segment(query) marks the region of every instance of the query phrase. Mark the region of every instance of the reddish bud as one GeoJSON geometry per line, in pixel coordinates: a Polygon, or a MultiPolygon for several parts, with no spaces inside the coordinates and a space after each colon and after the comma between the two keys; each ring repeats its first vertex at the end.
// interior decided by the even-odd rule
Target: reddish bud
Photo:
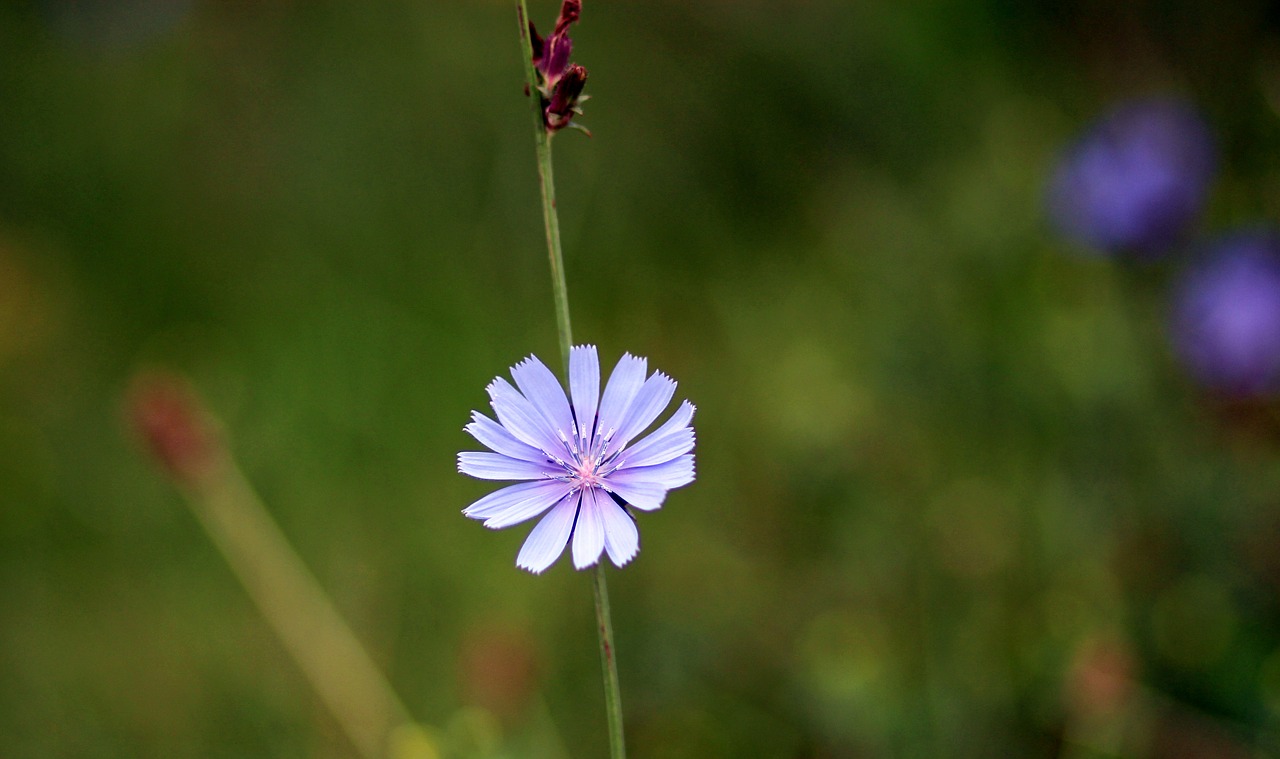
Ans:
{"type": "Polygon", "coordinates": [[[161,372],[149,372],[136,377],[127,397],[126,410],[130,421],[157,461],[176,479],[189,485],[204,478],[215,466],[222,454],[222,444],[213,422],[197,395],[186,380],[178,375],[161,372]]]}
{"type": "Polygon", "coordinates": [[[1098,716],[1118,714],[1123,710],[1134,690],[1135,663],[1131,652],[1125,641],[1103,637],[1084,640],[1076,651],[1065,685],[1067,701],[1078,714],[1098,716]]]}
{"type": "Polygon", "coordinates": [[[544,52],[544,39],[539,35],[533,22],[531,20],[528,24],[528,28],[532,49],[532,59],[535,65],[538,65],[542,60],[544,52]]]}
{"type": "Polygon", "coordinates": [[[580,65],[574,64],[569,66],[557,84],[545,110],[545,120],[548,130],[554,132],[569,125],[576,113],[579,99],[583,91],[587,77],[587,70],[580,65]]]}
{"type": "Polygon", "coordinates": [[[537,652],[525,631],[507,626],[490,626],[472,631],[458,657],[458,676],[468,702],[486,709],[507,722],[518,721],[526,712],[537,689],[539,665],[537,652]]]}
{"type": "Polygon", "coordinates": [[[585,99],[582,94],[586,79],[586,69],[570,62],[573,45],[568,28],[579,20],[581,13],[581,0],[564,0],[552,33],[545,38],[539,36],[532,22],[528,23],[532,56],[544,117],[544,124],[550,134],[569,126],[587,131],[572,119],[581,113],[579,103],[585,99]]]}
{"type": "Polygon", "coordinates": [[[581,0],[565,0],[562,4],[558,19],[553,34],[560,35],[566,31],[568,27],[579,20],[581,12],[581,0]]]}
{"type": "Polygon", "coordinates": [[[546,87],[553,88],[567,69],[572,50],[572,40],[566,35],[553,35],[545,41],[543,58],[537,64],[544,77],[544,83],[546,87]]]}

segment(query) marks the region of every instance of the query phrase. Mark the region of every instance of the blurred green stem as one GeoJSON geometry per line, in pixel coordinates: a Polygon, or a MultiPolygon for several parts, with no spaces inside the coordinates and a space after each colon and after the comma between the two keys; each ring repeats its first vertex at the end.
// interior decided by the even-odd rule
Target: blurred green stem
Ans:
{"type": "Polygon", "coordinates": [[[237,466],[220,425],[185,379],[168,371],[139,372],[127,397],[126,408],[137,433],[174,484],[181,489],[192,511],[247,592],[362,757],[366,759],[407,759],[412,756],[436,755],[432,738],[412,721],[400,698],[294,549],[237,466]]]}
{"type": "MultiPolygon", "coordinates": [[[[552,280],[562,365],[567,378],[572,334],[556,203],[551,150],[551,133],[546,129],[536,73],[533,62],[533,51],[525,0],[516,0],[520,39],[528,94],[531,104],[543,214],[552,280]]],[[[594,570],[593,589],[600,645],[611,754],[611,759],[626,759],[620,694],[604,565],[601,559],[594,570]]]]}
{"type": "Polygon", "coordinates": [[[278,527],[236,465],[227,456],[211,475],[184,487],[190,507],[260,610],[363,758],[378,759],[395,754],[396,737],[413,724],[398,696],[278,527]]]}

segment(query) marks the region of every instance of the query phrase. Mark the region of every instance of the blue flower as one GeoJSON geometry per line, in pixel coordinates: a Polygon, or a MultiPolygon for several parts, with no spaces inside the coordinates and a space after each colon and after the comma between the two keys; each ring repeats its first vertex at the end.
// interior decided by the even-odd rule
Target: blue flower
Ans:
{"type": "Polygon", "coordinates": [[[1175,351],[1195,378],[1210,388],[1233,396],[1253,396],[1275,391],[1280,383],[1280,238],[1270,232],[1250,231],[1227,237],[1210,246],[1201,262],[1185,271],[1174,292],[1170,329],[1175,351]]]}
{"type": "Polygon", "coordinates": [[[1047,198],[1050,218],[1065,236],[1105,253],[1132,253],[1150,258],[1167,252],[1201,214],[1216,167],[1216,155],[1212,133],[1194,108],[1175,99],[1153,99],[1126,103],[1100,119],[1066,150],[1050,183],[1047,198]]]}
{"type": "Polygon", "coordinates": [[[676,387],[675,381],[657,371],[646,378],[647,360],[625,354],[615,367],[601,397],[598,355],[595,346],[578,346],[571,349],[569,367],[570,400],[551,371],[533,355],[511,368],[515,386],[498,376],[487,388],[497,422],[476,411],[465,430],[491,451],[459,453],[458,471],[482,479],[522,481],[490,494],[463,510],[463,514],[497,530],[546,514],[528,536],[518,556],[517,566],[539,574],[557,559],[571,540],[575,568],[594,566],[603,551],[620,568],[639,552],[639,535],[630,508],[646,511],[659,509],[668,491],[694,481],[694,431],[690,424],[695,408],[685,400],[665,423],[642,438],[635,440],[669,405],[676,387]]]}

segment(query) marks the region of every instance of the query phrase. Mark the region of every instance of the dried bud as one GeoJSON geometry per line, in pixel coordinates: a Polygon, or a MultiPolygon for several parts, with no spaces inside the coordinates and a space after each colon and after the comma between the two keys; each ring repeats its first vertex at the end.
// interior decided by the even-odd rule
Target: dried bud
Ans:
{"type": "Polygon", "coordinates": [[[553,34],[559,35],[565,33],[568,27],[579,20],[581,12],[581,0],[564,0],[557,21],[553,34]]]}
{"type": "Polygon", "coordinates": [[[222,454],[222,444],[213,422],[200,400],[186,380],[174,374],[157,372],[138,375],[128,394],[126,408],[129,419],[158,462],[176,479],[186,484],[192,484],[204,478],[217,463],[222,454]]]}
{"type": "Polygon", "coordinates": [[[528,24],[528,28],[532,49],[532,59],[535,65],[540,67],[539,65],[543,57],[544,51],[544,39],[538,33],[534,24],[531,20],[528,24]]]}
{"type": "Polygon", "coordinates": [[[543,120],[549,133],[553,133],[566,127],[572,127],[588,131],[572,121],[574,116],[581,113],[579,103],[586,99],[582,94],[587,72],[582,66],[570,63],[573,45],[568,29],[579,20],[581,13],[581,0],[564,0],[553,31],[547,38],[540,37],[531,21],[528,25],[534,66],[544,115],[543,120]]]}
{"type": "Polygon", "coordinates": [[[553,91],[557,83],[564,74],[568,66],[572,50],[572,40],[566,35],[554,35],[546,39],[543,49],[544,53],[537,65],[543,76],[545,88],[553,91]]]}
{"type": "Polygon", "coordinates": [[[573,63],[566,70],[556,86],[550,100],[545,109],[545,122],[549,131],[554,132],[571,125],[573,116],[579,113],[578,103],[584,88],[587,77],[586,68],[573,63]]]}

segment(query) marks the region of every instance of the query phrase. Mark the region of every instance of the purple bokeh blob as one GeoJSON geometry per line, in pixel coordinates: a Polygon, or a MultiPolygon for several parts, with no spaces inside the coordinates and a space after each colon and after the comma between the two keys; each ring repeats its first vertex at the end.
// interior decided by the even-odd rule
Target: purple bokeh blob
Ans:
{"type": "Polygon", "coordinates": [[[1063,235],[1100,252],[1150,258],[1166,254],[1200,215],[1218,162],[1212,133],[1197,111],[1186,102],[1168,97],[1126,102],[1100,118],[1064,152],[1050,182],[1047,201],[1050,218],[1063,235]]]}
{"type": "Polygon", "coordinates": [[[1199,262],[1184,271],[1174,291],[1170,327],[1172,343],[1178,356],[1195,379],[1208,387],[1231,396],[1256,396],[1271,393],[1280,388],[1280,236],[1272,231],[1253,230],[1225,237],[1210,245],[1199,262]]]}

